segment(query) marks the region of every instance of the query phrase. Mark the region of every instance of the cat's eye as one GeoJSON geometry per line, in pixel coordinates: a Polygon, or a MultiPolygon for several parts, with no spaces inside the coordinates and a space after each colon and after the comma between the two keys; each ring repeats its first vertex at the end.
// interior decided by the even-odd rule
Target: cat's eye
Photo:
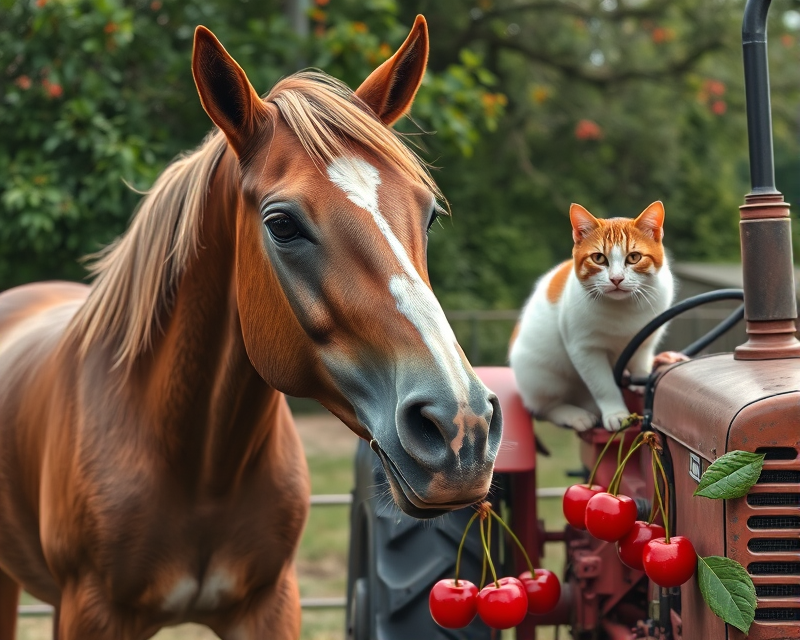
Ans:
{"type": "Polygon", "coordinates": [[[626,262],[629,264],[634,264],[638,263],[641,259],[642,258],[642,254],[638,252],[633,252],[627,255],[626,262]]]}
{"type": "Polygon", "coordinates": [[[599,265],[606,265],[608,262],[606,257],[604,254],[597,252],[590,255],[592,261],[599,265]]]}
{"type": "Polygon", "coordinates": [[[286,214],[282,212],[277,212],[267,216],[264,222],[272,237],[278,242],[284,243],[292,240],[300,236],[299,228],[296,222],[286,214]]]}

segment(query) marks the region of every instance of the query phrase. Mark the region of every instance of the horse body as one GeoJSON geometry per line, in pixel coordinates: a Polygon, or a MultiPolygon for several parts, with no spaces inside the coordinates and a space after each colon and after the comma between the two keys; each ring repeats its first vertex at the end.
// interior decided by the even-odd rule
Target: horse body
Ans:
{"type": "MultiPolygon", "coordinates": [[[[0,296],[2,310],[0,372],[10,384],[0,403],[0,449],[16,464],[4,465],[0,505],[0,565],[36,596],[62,608],[62,626],[69,637],[144,638],[161,625],[189,621],[209,624],[223,634],[246,622],[249,609],[277,612],[258,624],[278,624],[287,638],[297,636],[299,613],[291,563],[307,512],[309,485],[304,457],[284,396],[267,386],[252,366],[244,348],[229,284],[233,276],[233,242],[209,242],[187,269],[163,334],[119,386],[109,352],[100,347],[86,355],[83,368],[70,370],[80,359],[64,333],[73,315],[86,298],[87,288],[63,283],[32,285],[0,296]],[[278,598],[283,606],[266,606],[278,598]]],[[[226,215],[236,204],[211,201],[205,219],[206,237],[222,239],[226,215]]]]}
{"type": "Polygon", "coordinates": [[[204,107],[219,128],[198,150],[167,167],[143,202],[128,232],[98,258],[92,287],[63,283],[32,284],[0,295],[0,535],[0,640],[13,640],[19,585],[56,607],[59,640],[144,640],[163,626],[188,621],[205,624],[226,640],[298,638],[300,613],[293,561],[308,509],[309,474],[283,393],[316,398],[370,444],[381,458],[393,498],[403,510],[418,517],[432,517],[485,497],[501,434],[497,400],[478,380],[459,348],[426,279],[426,228],[435,217],[435,184],[386,126],[407,110],[424,73],[428,34],[420,17],[406,43],[353,94],[316,74],[282,80],[262,102],[242,71],[206,29],[196,32],[193,71],[204,107]]]}

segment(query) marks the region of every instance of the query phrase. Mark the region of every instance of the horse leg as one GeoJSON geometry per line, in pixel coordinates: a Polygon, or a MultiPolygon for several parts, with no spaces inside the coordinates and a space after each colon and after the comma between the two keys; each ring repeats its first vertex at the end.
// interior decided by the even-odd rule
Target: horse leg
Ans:
{"type": "Polygon", "coordinates": [[[273,640],[296,640],[300,639],[301,613],[299,591],[293,566],[277,584],[275,590],[251,603],[244,611],[238,612],[232,620],[226,620],[221,624],[208,624],[222,640],[262,640],[266,638],[273,640]]]}
{"type": "Polygon", "coordinates": [[[53,640],[59,640],[59,635],[58,631],[59,623],[59,607],[54,608],[53,621],[53,640]]]}
{"type": "Polygon", "coordinates": [[[18,614],[18,607],[20,591],[20,586],[5,573],[0,570],[0,640],[15,640],[16,636],[16,629],[18,614]]]}
{"type": "Polygon", "coordinates": [[[115,608],[109,600],[103,588],[93,582],[69,585],[63,589],[57,619],[57,640],[139,640],[150,637],[157,631],[159,627],[147,626],[141,618],[134,613],[121,611],[115,608]]]}

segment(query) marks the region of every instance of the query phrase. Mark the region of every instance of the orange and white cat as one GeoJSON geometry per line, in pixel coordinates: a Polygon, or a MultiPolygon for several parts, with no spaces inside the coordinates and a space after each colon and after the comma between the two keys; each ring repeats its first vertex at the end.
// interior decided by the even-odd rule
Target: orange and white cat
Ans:
{"type": "MultiPolygon", "coordinates": [[[[623,348],[644,325],[671,305],[674,294],[674,284],[662,243],[665,211],[661,201],[649,205],[637,218],[597,219],[580,205],[572,204],[570,210],[574,244],[572,260],[562,263],[539,279],[524,309],[510,350],[510,359],[524,404],[538,418],[581,431],[600,423],[608,430],[618,430],[629,413],[613,377],[612,369],[623,348]]],[[[655,348],[663,333],[662,328],[641,346],[628,365],[631,375],[648,375],[653,365],[655,348]]]]}

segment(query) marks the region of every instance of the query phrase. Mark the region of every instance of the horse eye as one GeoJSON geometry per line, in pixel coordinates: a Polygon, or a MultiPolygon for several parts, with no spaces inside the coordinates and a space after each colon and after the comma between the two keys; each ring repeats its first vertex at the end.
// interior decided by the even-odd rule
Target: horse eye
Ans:
{"type": "Polygon", "coordinates": [[[607,260],[605,255],[601,253],[597,252],[599,253],[595,253],[591,254],[591,258],[595,263],[599,265],[603,265],[607,264],[607,260]]]}
{"type": "Polygon", "coordinates": [[[284,213],[275,213],[270,215],[265,219],[264,223],[274,239],[279,242],[287,242],[292,240],[300,235],[299,228],[293,219],[284,213]]]}
{"type": "Polygon", "coordinates": [[[634,264],[638,263],[641,259],[642,257],[641,253],[637,252],[631,252],[627,257],[627,262],[630,264],[634,264]]]}

